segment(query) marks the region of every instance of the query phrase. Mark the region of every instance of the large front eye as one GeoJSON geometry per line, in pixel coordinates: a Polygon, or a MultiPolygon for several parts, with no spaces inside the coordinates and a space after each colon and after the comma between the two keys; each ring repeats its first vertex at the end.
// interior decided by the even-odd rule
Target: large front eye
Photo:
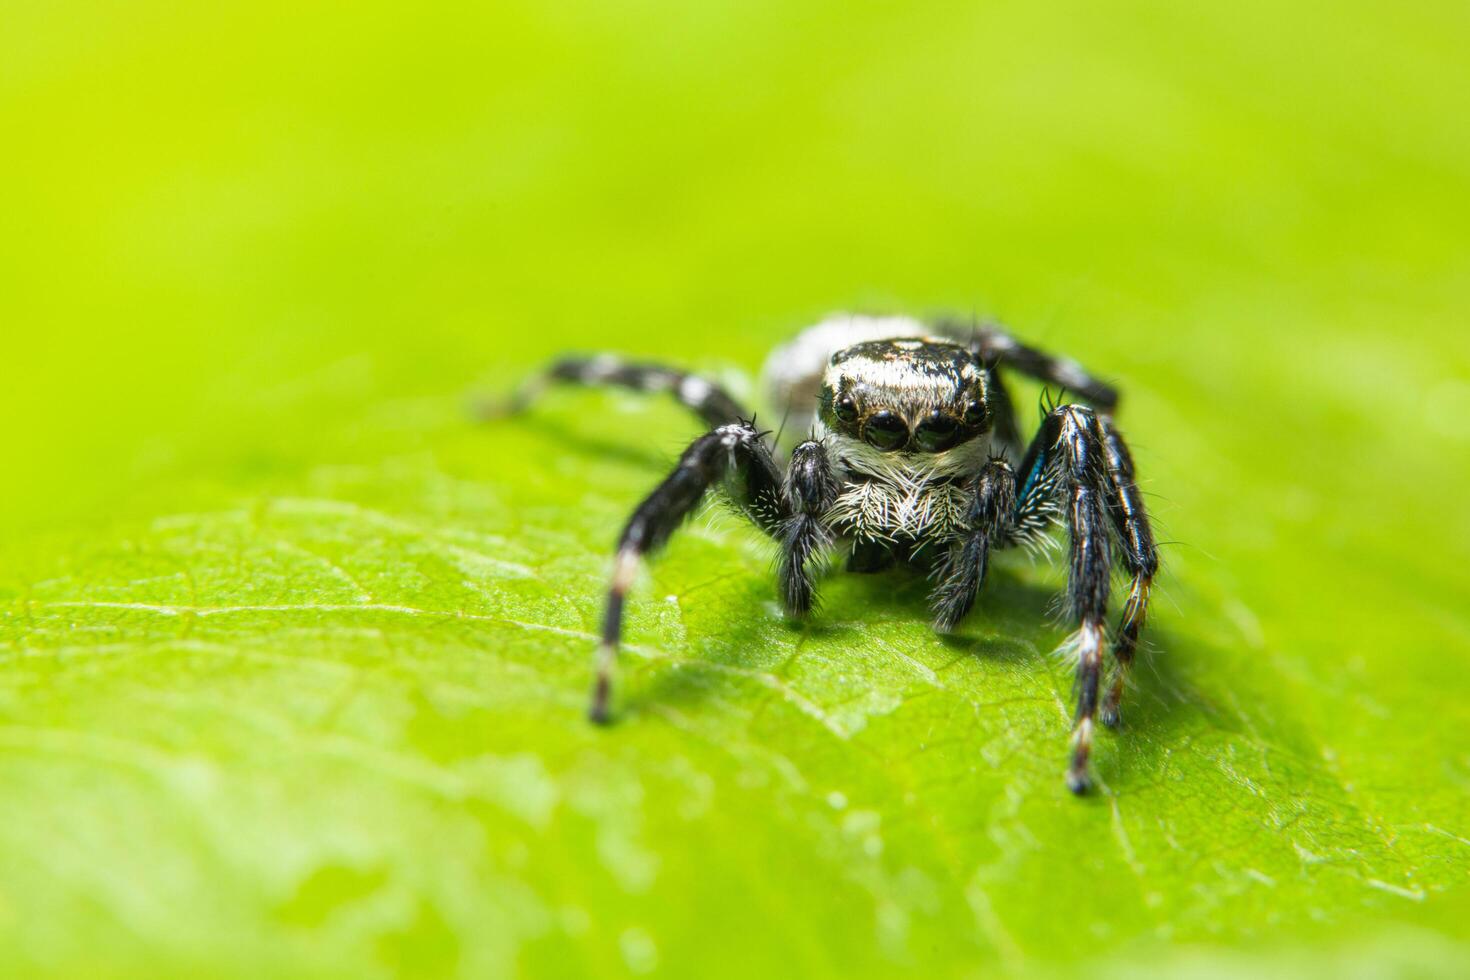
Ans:
{"type": "Polygon", "coordinates": [[[949,449],[954,445],[959,433],[959,426],[956,420],[936,409],[923,418],[915,429],[914,440],[916,447],[925,452],[935,453],[949,449]]]}
{"type": "Polygon", "coordinates": [[[863,437],[868,443],[881,450],[888,451],[898,449],[908,441],[909,434],[907,426],[902,419],[888,411],[880,411],[869,418],[864,427],[863,437]]]}

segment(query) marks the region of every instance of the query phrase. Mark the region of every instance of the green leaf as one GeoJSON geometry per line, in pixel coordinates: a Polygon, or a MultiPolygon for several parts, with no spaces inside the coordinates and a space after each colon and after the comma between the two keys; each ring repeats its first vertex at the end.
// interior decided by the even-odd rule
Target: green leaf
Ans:
{"type": "Polygon", "coordinates": [[[0,40],[7,229],[0,238],[0,416],[7,426],[0,503],[0,954],[9,974],[106,976],[861,975],[911,969],[940,974],[1455,976],[1470,970],[1470,511],[1466,511],[1470,186],[1465,12],[1350,3],[1323,15],[1272,4],[1015,7],[745,4],[317,10],[286,4],[19,10],[0,40]],[[582,717],[616,529],[698,428],[671,404],[626,393],[554,391],[523,417],[476,421],[471,399],[499,396],[560,350],[606,348],[712,370],[749,395],[764,352],[830,308],[979,311],[1119,382],[1128,432],[1165,546],[1165,569],[1122,732],[1099,737],[1096,795],[1074,800],[1062,785],[1072,702],[1055,561],[1008,554],[958,635],[934,636],[916,575],[830,576],[812,621],[793,627],[775,608],[769,544],[718,508],[689,523],[632,594],[616,726],[594,730],[582,717]]]}

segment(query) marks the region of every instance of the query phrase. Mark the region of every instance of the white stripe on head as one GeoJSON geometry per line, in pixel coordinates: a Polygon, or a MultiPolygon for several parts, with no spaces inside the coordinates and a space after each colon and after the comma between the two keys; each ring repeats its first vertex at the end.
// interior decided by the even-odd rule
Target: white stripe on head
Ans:
{"type": "MultiPolygon", "coordinates": [[[[930,359],[914,360],[868,352],[849,352],[827,367],[822,380],[823,385],[837,391],[844,378],[861,386],[877,401],[907,417],[915,414],[909,407],[922,411],[932,407],[949,407],[970,385],[985,389],[985,374],[973,360],[965,360],[956,371],[950,365],[930,359]],[[942,369],[934,370],[935,363],[944,364],[942,369]],[[927,369],[915,367],[924,364],[927,369]]],[[[922,340],[900,340],[892,345],[899,350],[919,350],[922,340]]],[[[949,345],[947,341],[930,341],[932,343],[949,345]]]]}

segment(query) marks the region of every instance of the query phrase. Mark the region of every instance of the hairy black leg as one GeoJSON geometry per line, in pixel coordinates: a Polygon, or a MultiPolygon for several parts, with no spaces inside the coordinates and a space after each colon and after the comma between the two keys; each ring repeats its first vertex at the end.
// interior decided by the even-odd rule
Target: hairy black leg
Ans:
{"type": "Polygon", "coordinates": [[[1117,668],[1100,713],[1102,723],[1115,728],[1120,722],[1120,704],[1128,671],[1137,648],[1140,633],[1145,623],[1152,581],[1158,569],[1158,558],[1149,521],[1135,478],[1132,458],[1122,436],[1108,419],[1102,417],[1098,420],[1103,440],[1109,491],[1108,509],[1118,541],[1121,562],[1131,577],[1130,588],[1113,646],[1117,668]]]}
{"type": "Polygon", "coordinates": [[[1119,394],[1115,388],[1094,377],[1074,361],[1053,355],[1021,343],[997,326],[985,325],[967,331],[959,327],[952,328],[959,336],[970,335],[970,347],[984,364],[1012,368],[1044,382],[1057,385],[1075,394],[1104,413],[1111,413],[1116,410],[1119,394]]]}
{"type": "Polygon", "coordinates": [[[970,507],[966,519],[967,531],[949,546],[949,553],[937,571],[938,584],[931,598],[935,630],[949,633],[972,608],[986,575],[990,550],[998,542],[1003,540],[1015,509],[1016,477],[1010,465],[1005,459],[991,459],[974,480],[970,507]]]}
{"type": "Polygon", "coordinates": [[[1110,584],[1111,558],[1105,512],[1105,467],[1093,412],[1073,406],[1058,410],[1061,418],[1060,433],[1062,487],[1069,498],[1070,572],[1067,598],[1079,626],[1077,641],[1077,678],[1078,698],[1071,765],[1067,775],[1067,786],[1075,793],[1085,792],[1090,786],[1088,766],[1098,701],[1106,611],[1110,584]]]}
{"type": "Polygon", "coordinates": [[[613,386],[654,393],[669,392],[711,427],[728,424],[752,417],[723,388],[713,382],[677,369],[656,364],[624,362],[611,354],[593,357],[563,359],[554,363],[541,375],[528,382],[517,394],[512,403],[512,411],[524,410],[550,383],[613,386]]]}
{"type": "Polygon", "coordinates": [[[1088,766],[1098,705],[1104,638],[1104,625],[1110,588],[1111,552],[1107,511],[1109,487],[1105,446],[1098,417],[1089,407],[1068,404],[1049,412],[1023,463],[1023,478],[1016,511],[1016,523],[1044,521],[1059,511],[1065,515],[1069,534],[1069,573],[1067,597],[1070,614],[1079,624],[1073,643],[1077,660],[1077,708],[1067,786],[1075,793],[1085,793],[1090,785],[1088,766]]]}
{"type": "Polygon", "coordinates": [[[712,487],[731,476],[726,488],[733,498],[767,533],[775,533],[782,524],[783,513],[781,475],[759,432],[749,423],[726,424],[699,438],[684,453],[672,473],[639,504],[620,535],[607,602],[589,716],[595,722],[608,722],[612,677],[621,636],[624,601],[644,557],[662,546],[712,487]]]}
{"type": "Polygon", "coordinates": [[[814,603],[814,565],[820,561],[820,554],[831,544],[831,535],[823,518],[836,500],[839,487],[832,471],[827,451],[820,441],[806,441],[794,448],[782,494],[787,515],[780,535],[779,580],[783,602],[790,615],[801,616],[810,611],[814,603]]]}

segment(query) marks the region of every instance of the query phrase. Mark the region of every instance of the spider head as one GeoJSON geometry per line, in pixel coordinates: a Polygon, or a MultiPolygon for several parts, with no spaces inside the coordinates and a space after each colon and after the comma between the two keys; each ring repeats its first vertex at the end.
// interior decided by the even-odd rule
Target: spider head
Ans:
{"type": "Polygon", "coordinates": [[[824,376],[819,403],[819,416],[829,431],[863,442],[882,452],[942,453],[987,432],[990,425],[985,372],[967,348],[936,340],[901,339],[857,344],[834,353],[824,376]]]}

